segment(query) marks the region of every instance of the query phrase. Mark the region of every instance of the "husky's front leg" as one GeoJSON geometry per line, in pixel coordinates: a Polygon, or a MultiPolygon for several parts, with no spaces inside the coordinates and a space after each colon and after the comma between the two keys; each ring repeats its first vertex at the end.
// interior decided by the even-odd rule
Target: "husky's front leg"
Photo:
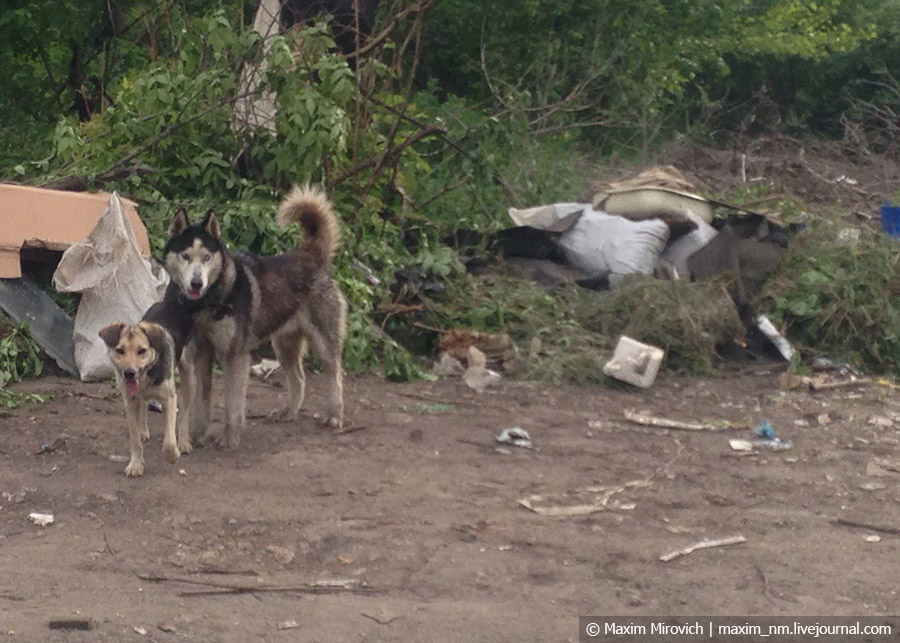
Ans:
{"type": "Polygon", "coordinates": [[[246,399],[251,356],[248,352],[226,360],[224,364],[226,415],[225,429],[223,439],[219,444],[228,448],[236,448],[240,442],[241,433],[244,429],[246,413],[246,399]]]}
{"type": "Polygon", "coordinates": [[[173,464],[177,461],[180,456],[180,452],[177,443],[176,433],[177,413],[177,400],[174,381],[170,380],[166,385],[167,393],[164,403],[165,417],[165,430],[163,444],[163,455],[166,461],[173,464]]]}
{"type": "Polygon", "coordinates": [[[177,393],[179,407],[177,417],[176,434],[178,450],[182,454],[190,454],[193,449],[191,442],[191,419],[194,408],[194,397],[196,386],[196,377],[194,362],[193,345],[185,347],[179,367],[181,378],[177,393]]]}
{"type": "Polygon", "coordinates": [[[212,375],[214,356],[212,347],[207,344],[197,345],[194,361],[194,382],[191,418],[192,423],[191,436],[195,443],[205,444],[209,442],[218,442],[221,434],[210,426],[210,415],[212,388],[212,375]]]}

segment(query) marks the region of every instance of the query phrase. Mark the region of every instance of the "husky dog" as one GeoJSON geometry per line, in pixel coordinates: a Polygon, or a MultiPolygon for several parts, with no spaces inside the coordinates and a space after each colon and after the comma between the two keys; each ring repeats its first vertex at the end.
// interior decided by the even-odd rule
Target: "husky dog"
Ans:
{"type": "Polygon", "coordinates": [[[184,348],[191,335],[191,316],[177,303],[177,293],[170,288],[164,301],[154,304],[145,314],[142,321],[136,324],[113,323],[100,330],[99,334],[108,347],[110,359],[115,368],[116,379],[124,400],[130,439],[130,460],[125,470],[126,477],[143,476],[144,466],[142,442],[150,439],[147,421],[147,401],[157,401],[163,404],[166,424],[163,445],[163,457],[170,463],[175,463],[182,453],[190,453],[192,449],[189,434],[189,413],[194,377],[191,371],[192,361],[184,348]],[[175,364],[180,364],[182,383],[180,391],[184,408],[179,415],[177,407],[175,373],[175,364]]]}
{"type": "Polygon", "coordinates": [[[221,239],[218,221],[210,210],[201,223],[192,226],[185,211],[177,212],[172,222],[164,252],[164,266],[180,291],[184,308],[192,311],[196,335],[195,370],[197,381],[191,436],[199,441],[232,448],[237,446],[245,423],[247,387],[252,350],[270,340],[287,379],[287,405],[275,415],[285,420],[296,420],[305,394],[305,378],[302,361],[309,341],[320,359],[330,389],[327,396],[325,422],[339,428],[343,420],[342,372],[341,363],[346,320],[346,300],[329,274],[339,238],[338,223],[330,201],[318,188],[295,187],[278,207],[277,219],[280,224],[299,223],[304,235],[300,247],[278,256],[259,257],[253,254],[229,251],[221,239]],[[209,425],[212,369],[214,358],[222,365],[225,381],[225,431],[214,429],[209,425]]]}

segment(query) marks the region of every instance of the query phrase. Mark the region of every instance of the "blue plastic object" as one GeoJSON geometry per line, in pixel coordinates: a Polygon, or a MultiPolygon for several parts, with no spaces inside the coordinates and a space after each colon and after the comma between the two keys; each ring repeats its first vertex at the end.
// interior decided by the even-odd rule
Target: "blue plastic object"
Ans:
{"type": "Polygon", "coordinates": [[[765,440],[775,440],[777,437],[773,427],[768,420],[763,420],[754,430],[755,435],[765,440]]]}
{"type": "Polygon", "coordinates": [[[887,202],[880,207],[882,230],[891,237],[900,237],[900,206],[895,206],[887,202]]]}

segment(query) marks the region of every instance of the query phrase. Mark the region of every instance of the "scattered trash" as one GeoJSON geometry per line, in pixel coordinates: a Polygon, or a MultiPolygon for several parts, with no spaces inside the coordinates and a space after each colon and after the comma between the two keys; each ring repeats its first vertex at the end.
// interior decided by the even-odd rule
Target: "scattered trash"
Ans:
{"type": "Polygon", "coordinates": [[[164,409],[161,403],[157,401],[150,401],[147,406],[148,410],[155,413],[163,413],[164,409]]]}
{"type": "Polygon", "coordinates": [[[54,630],[78,630],[89,631],[93,629],[93,622],[89,619],[65,619],[61,620],[48,621],[48,628],[54,630]]]}
{"type": "Polygon", "coordinates": [[[182,468],[178,470],[178,474],[182,476],[186,476],[187,474],[186,470],[182,468]]]}
{"type": "Polygon", "coordinates": [[[480,394],[488,387],[497,385],[501,381],[502,377],[499,373],[486,368],[486,359],[484,353],[474,346],[470,346],[468,350],[468,367],[463,375],[463,379],[467,386],[480,394]]]}
{"type": "Polygon", "coordinates": [[[173,625],[165,623],[157,624],[157,628],[161,631],[168,633],[172,633],[176,632],[176,629],[173,625]]]}
{"type": "Polygon", "coordinates": [[[287,621],[280,622],[277,626],[278,630],[283,630],[296,629],[300,627],[300,624],[295,620],[285,620],[287,621]]]}
{"type": "Polygon", "coordinates": [[[518,427],[514,427],[501,430],[496,434],[495,439],[497,443],[509,445],[527,449],[533,449],[533,442],[528,432],[518,427]]]}
{"type": "Polygon", "coordinates": [[[251,366],[251,374],[261,379],[266,380],[282,368],[279,361],[272,359],[263,359],[259,362],[251,366]]]}
{"type": "Polygon", "coordinates": [[[813,377],[805,376],[800,376],[787,370],[779,378],[780,387],[784,390],[796,390],[802,388],[806,388],[811,392],[818,392],[856,386],[868,385],[876,382],[872,378],[864,377],[858,377],[851,374],[849,379],[845,379],[837,380],[821,375],[813,377]]]}
{"type": "Polygon", "coordinates": [[[294,550],[289,548],[277,545],[270,545],[265,547],[265,550],[283,564],[287,564],[293,561],[296,555],[294,550]]]}
{"type": "Polygon", "coordinates": [[[103,380],[113,376],[113,368],[108,357],[108,348],[97,332],[106,325],[115,322],[136,322],[150,306],[160,300],[168,282],[168,274],[159,267],[155,267],[140,254],[149,254],[147,246],[142,247],[135,234],[137,224],[146,236],[139,219],[132,220],[133,207],[129,209],[127,200],[123,200],[114,192],[109,197],[106,209],[85,238],[66,250],[54,274],[53,285],[59,292],[81,292],[82,296],[75,319],[74,328],[75,360],[82,382],[103,380]]]}
{"type": "Polygon", "coordinates": [[[878,491],[886,489],[888,486],[882,483],[872,481],[874,482],[869,482],[861,483],[859,486],[860,489],[866,491],[878,491]]]}
{"type": "Polygon", "coordinates": [[[586,515],[610,509],[618,509],[618,506],[610,506],[610,502],[613,496],[628,489],[649,487],[651,483],[647,480],[635,480],[620,486],[606,486],[586,487],[554,496],[552,495],[537,494],[519,500],[518,504],[539,515],[553,517],[586,515]]]}
{"type": "Polygon", "coordinates": [[[353,259],[351,262],[351,267],[363,273],[367,282],[368,283],[373,286],[377,286],[381,284],[381,281],[370,268],[357,259],[353,259]]]}
{"type": "Polygon", "coordinates": [[[337,560],[343,564],[348,565],[353,563],[353,559],[351,556],[343,555],[339,555],[337,560]]]}
{"type": "Polygon", "coordinates": [[[400,615],[395,614],[386,608],[382,608],[377,610],[371,610],[366,612],[362,612],[361,615],[374,621],[382,625],[386,625],[400,618],[400,615]]]}
{"type": "Polygon", "coordinates": [[[111,455],[107,458],[111,461],[117,463],[124,463],[129,461],[129,457],[122,455],[111,455]]]}
{"type": "Polygon", "coordinates": [[[48,453],[52,453],[65,447],[67,439],[67,436],[63,435],[55,439],[49,444],[44,443],[36,453],[38,455],[48,453]]]}
{"type": "Polygon", "coordinates": [[[704,540],[679,550],[675,550],[669,553],[660,556],[659,560],[663,562],[669,562],[683,556],[688,555],[696,551],[704,549],[742,544],[746,542],[746,538],[740,535],[730,537],[716,540],[704,540]]]}
{"type": "Polygon", "coordinates": [[[134,626],[133,629],[134,632],[142,636],[144,636],[148,634],[148,630],[145,628],[141,626],[134,626]]]}
{"type": "Polygon", "coordinates": [[[606,375],[641,388],[649,388],[655,380],[666,352],[660,348],[639,342],[629,337],[623,335],[619,339],[612,359],[605,364],[603,371],[606,375]]]}
{"type": "Polygon", "coordinates": [[[865,529],[877,532],[900,536],[900,528],[864,523],[842,518],[837,518],[832,523],[842,526],[865,529]]]}
{"type": "Polygon", "coordinates": [[[881,542],[882,538],[880,536],[876,535],[872,534],[874,535],[868,535],[863,538],[866,542],[871,543],[876,543],[881,542]]]}
{"type": "Polygon", "coordinates": [[[460,328],[453,328],[441,337],[439,347],[440,351],[461,362],[466,359],[467,365],[471,367],[469,349],[473,346],[485,356],[484,366],[506,370],[507,364],[516,361],[517,355],[509,335],[505,333],[488,333],[460,328]]]}
{"type": "Polygon", "coordinates": [[[442,352],[439,359],[432,368],[432,373],[443,377],[458,376],[462,375],[466,370],[460,361],[446,352],[442,352]]]}
{"type": "Polygon", "coordinates": [[[624,416],[627,421],[638,425],[677,430],[694,431],[718,431],[742,429],[746,429],[750,427],[745,424],[729,422],[724,420],[712,422],[690,422],[657,417],[651,416],[633,411],[625,411],[624,416]]]}
{"type": "Polygon", "coordinates": [[[894,422],[889,418],[882,416],[874,416],[869,419],[868,424],[874,426],[884,428],[889,428],[894,426],[894,422]]]}
{"type": "Polygon", "coordinates": [[[743,452],[749,452],[753,451],[753,442],[749,440],[743,439],[731,439],[729,443],[732,450],[743,452]]]}
{"type": "Polygon", "coordinates": [[[54,523],[54,518],[53,514],[36,512],[33,512],[28,515],[28,519],[33,523],[41,527],[45,527],[50,525],[54,523]]]}
{"type": "Polygon", "coordinates": [[[764,315],[758,315],[755,321],[758,328],[772,343],[786,361],[791,362],[795,356],[796,352],[788,341],[778,330],[768,317],[764,315]]]}
{"type": "Polygon", "coordinates": [[[527,227],[549,232],[562,233],[569,229],[578,219],[586,208],[588,204],[576,203],[559,203],[523,209],[509,208],[508,213],[510,218],[518,227],[527,227]]]}

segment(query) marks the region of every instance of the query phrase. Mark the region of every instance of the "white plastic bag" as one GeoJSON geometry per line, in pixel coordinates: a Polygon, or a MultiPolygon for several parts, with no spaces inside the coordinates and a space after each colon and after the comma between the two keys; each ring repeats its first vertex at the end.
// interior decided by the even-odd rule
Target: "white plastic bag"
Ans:
{"type": "Polygon", "coordinates": [[[98,334],[100,329],[113,322],[136,323],[150,306],[161,299],[168,282],[168,275],[161,268],[154,272],[149,261],[141,257],[132,226],[125,214],[117,193],[112,193],[103,215],[84,241],[72,246],[65,251],[53,278],[54,287],[61,292],[81,292],[82,297],[75,319],[73,336],[75,349],[75,361],[82,381],[95,381],[110,378],[114,373],[107,354],[108,349],[98,334]]]}
{"type": "Polygon", "coordinates": [[[670,234],[668,225],[659,219],[634,221],[588,208],[571,228],[561,236],[560,243],[568,264],[585,272],[592,277],[608,276],[611,287],[624,275],[634,273],[651,275],[670,234]]]}
{"type": "Polygon", "coordinates": [[[668,245],[660,257],[674,266],[678,272],[679,278],[684,279],[690,278],[687,262],[688,258],[704,246],[719,233],[716,229],[692,212],[688,211],[685,215],[697,225],[696,229],[682,236],[668,245]]]}

